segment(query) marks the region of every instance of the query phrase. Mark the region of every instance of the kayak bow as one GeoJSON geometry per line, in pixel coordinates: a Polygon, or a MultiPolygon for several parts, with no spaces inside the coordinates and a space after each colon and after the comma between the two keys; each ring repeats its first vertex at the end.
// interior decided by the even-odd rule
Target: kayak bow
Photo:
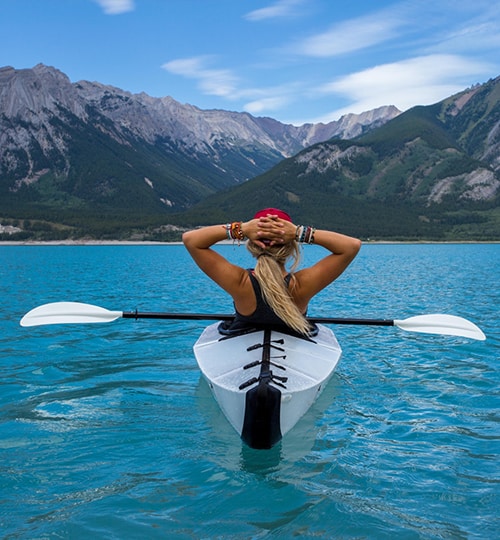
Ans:
{"type": "Polygon", "coordinates": [[[333,332],[323,325],[318,325],[318,334],[311,339],[285,333],[271,328],[261,329],[234,336],[222,336],[218,330],[219,323],[215,323],[205,329],[194,346],[194,352],[199,367],[224,415],[246,444],[252,448],[267,449],[275,445],[286,433],[290,431],[316,400],[333,374],[342,352],[333,332]]]}

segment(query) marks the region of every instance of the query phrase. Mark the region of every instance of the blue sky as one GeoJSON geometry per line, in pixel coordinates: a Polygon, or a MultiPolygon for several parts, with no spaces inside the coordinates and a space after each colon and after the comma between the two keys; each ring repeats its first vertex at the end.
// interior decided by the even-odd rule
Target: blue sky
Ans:
{"type": "Polygon", "coordinates": [[[500,2],[494,0],[0,0],[0,65],[23,69],[42,63],[61,69],[73,82],[84,79],[111,85],[133,93],[143,92],[156,97],[170,96],[178,101],[202,108],[246,111],[256,116],[268,116],[286,123],[328,122],[350,112],[358,113],[384,105],[394,105],[403,111],[415,105],[432,104],[472,85],[500,75],[500,2]]]}

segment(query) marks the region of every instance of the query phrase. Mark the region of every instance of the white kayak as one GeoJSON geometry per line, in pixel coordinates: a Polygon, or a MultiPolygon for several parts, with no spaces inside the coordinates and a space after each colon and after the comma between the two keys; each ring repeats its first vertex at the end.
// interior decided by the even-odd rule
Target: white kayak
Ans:
{"type": "Polygon", "coordinates": [[[289,431],[308,410],[318,397],[331,377],[341,356],[341,349],[333,332],[325,326],[317,324],[318,332],[314,337],[305,338],[272,329],[262,329],[233,336],[222,335],[218,330],[219,323],[214,323],[205,329],[194,346],[194,353],[199,367],[223,413],[248,446],[261,449],[272,447],[289,431]]]}

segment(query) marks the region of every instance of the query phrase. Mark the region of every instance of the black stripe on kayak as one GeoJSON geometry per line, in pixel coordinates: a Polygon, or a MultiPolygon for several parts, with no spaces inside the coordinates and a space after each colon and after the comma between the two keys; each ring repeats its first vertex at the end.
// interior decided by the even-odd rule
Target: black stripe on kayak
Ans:
{"type": "MultiPolygon", "coordinates": [[[[281,401],[281,391],[270,383],[277,384],[270,368],[271,346],[271,330],[267,328],[264,332],[264,340],[262,345],[262,358],[260,375],[255,381],[258,385],[248,390],[245,397],[245,414],[241,437],[248,446],[255,449],[270,449],[281,440],[282,436],[280,425],[281,401]]],[[[286,383],[285,378],[278,378],[286,383]]]]}

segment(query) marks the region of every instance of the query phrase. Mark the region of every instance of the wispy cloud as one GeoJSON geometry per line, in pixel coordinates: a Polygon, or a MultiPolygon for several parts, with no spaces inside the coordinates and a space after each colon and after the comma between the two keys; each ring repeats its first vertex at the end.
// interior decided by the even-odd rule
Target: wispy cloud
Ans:
{"type": "Polygon", "coordinates": [[[135,9],[134,0],[93,0],[102,7],[104,13],[111,15],[119,14],[131,11],[135,9]]]}
{"type": "Polygon", "coordinates": [[[172,74],[196,80],[198,87],[204,94],[213,95],[230,100],[243,100],[242,109],[252,114],[270,113],[281,109],[288,105],[296,99],[297,84],[289,83],[284,85],[256,87],[245,87],[242,80],[229,69],[214,69],[209,67],[214,61],[214,57],[208,55],[195,57],[176,59],[165,63],[161,67],[172,74]]]}
{"type": "Polygon", "coordinates": [[[267,111],[276,111],[281,109],[290,103],[291,100],[289,96],[280,95],[282,96],[277,96],[267,97],[255,100],[249,102],[244,105],[244,110],[250,113],[250,114],[257,115],[265,113],[267,111]]]}
{"type": "Polygon", "coordinates": [[[348,112],[354,112],[358,113],[372,109],[383,103],[388,105],[392,104],[404,111],[415,104],[428,105],[436,102],[464,89],[471,77],[478,77],[492,69],[486,62],[476,61],[455,55],[435,54],[377,66],[341,77],[322,86],[319,91],[328,94],[335,94],[349,100],[350,104],[342,110],[333,111],[330,116],[332,120],[348,112]]]}
{"type": "MultiPolygon", "coordinates": [[[[288,110],[288,115],[297,113],[304,122],[337,120],[342,114],[363,112],[385,105],[394,105],[403,111],[417,104],[429,105],[462,90],[471,84],[482,81],[496,71],[490,52],[487,63],[482,51],[496,51],[500,46],[500,27],[499,8],[484,9],[486,0],[475,0],[478,6],[464,0],[444,0],[438,6],[434,0],[404,0],[354,18],[339,21],[332,25],[327,23],[319,33],[311,33],[303,39],[295,39],[292,32],[280,47],[257,51],[265,61],[255,62],[255,55],[239,59],[237,64],[217,68],[217,62],[231,62],[230,56],[197,56],[172,60],[161,66],[169,73],[195,80],[199,91],[228,100],[252,114],[273,116],[288,110]],[[337,108],[320,116],[312,112],[328,102],[337,108]],[[302,112],[309,103],[310,109],[309,118],[302,112]],[[355,66],[346,74],[345,65],[355,66]],[[454,9],[452,19],[445,10],[454,9]]],[[[276,19],[298,13],[307,5],[305,0],[275,0],[266,7],[247,13],[244,18],[253,22],[276,19]]]]}
{"type": "Polygon", "coordinates": [[[322,58],[330,57],[360,50],[380,43],[396,37],[405,23],[396,14],[385,12],[340,22],[332,26],[326,31],[309,37],[296,44],[294,48],[296,53],[307,56],[322,58]]]}
{"type": "Polygon", "coordinates": [[[440,40],[428,47],[428,50],[472,54],[484,51],[500,50],[500,13],[497,19],[489,21],[478,21],[459,27],[452,28],[442,35],[440,40]]]}
{"type": "Polygon", "coordinates": [[[250,21],[255,22],[270,19],[289,17],[295,15],[297,6],[303,3],[304,0],[279,0],[268,6],[252,11],[246,14],[244,18],[250,21]]]}
{"type": "Polygon", "coordinates": [[[250,99],[243,106],[244,110],[252,114],[271,114],[277,111],[282,110],[296,101],[298,97],[302,94],[303,86],[301,82],[296,83],[292,82],[287,82],[286,84],[247,89],[241,91],[241,97],[250,99]]]}
{"type": "Polygon", "coordinates": [[[231,70],[225,69],[213,69],[206,66],[212,62],[212,57],[208,56],[199,56],[196,57],[176,59],[163,64],[161,67],[170,73],[182,76],[196,80],[201,91],[206,94],[230,98],[235,95],[238,79],[231,70]]]}

